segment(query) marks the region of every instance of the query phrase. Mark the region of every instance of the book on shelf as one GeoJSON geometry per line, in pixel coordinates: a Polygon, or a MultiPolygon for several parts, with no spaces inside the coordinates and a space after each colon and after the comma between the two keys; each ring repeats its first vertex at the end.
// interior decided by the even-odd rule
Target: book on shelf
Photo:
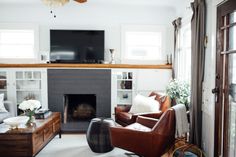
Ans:
{"type": "Polygon", "coordinates": [[[45,111],[47,110],[43,111],[39,111],[35,113],[35,118],[38,119],[45,119],[49,117],[52,113],[50,110],[45,111]]]}

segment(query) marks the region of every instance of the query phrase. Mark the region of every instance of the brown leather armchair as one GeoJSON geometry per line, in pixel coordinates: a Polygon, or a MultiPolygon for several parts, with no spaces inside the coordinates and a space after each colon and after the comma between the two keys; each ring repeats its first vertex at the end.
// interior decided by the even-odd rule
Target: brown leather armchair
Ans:
{"type": "Polygon", "coordinates": [[[137,117],[139,116],[143,116],[148,117],[159,119],[164,112],[169,108],[170,108],[171,104],[171,100],[169,96],[164,96],[154,92],[153,92],[148,96],[155,96],[155,100],[159,102],[160,104],[160,112],[154,113],[141,113],[135,114],[129,113],[129,111],[131,107],[130,105],[124,106],[119,106],[115,107],[115,121],[119,124],[123,126],[126,126],[131,124],[135,122],[137,117]]]}
{"type": "Polygon", "coordinates": [[[171,108],[170,108],[163,114],[159,120],[147,117],[145,117],[139,116],[136,121],[136,122],[132,124],[125,127],[111,127],[110,130],[111,142],[114,147],[118,147],[135,153],[135,154],[140,155],[146,157],[159,157],[169,150],[174,143],[175,139],[175,111],[171,108]]]}

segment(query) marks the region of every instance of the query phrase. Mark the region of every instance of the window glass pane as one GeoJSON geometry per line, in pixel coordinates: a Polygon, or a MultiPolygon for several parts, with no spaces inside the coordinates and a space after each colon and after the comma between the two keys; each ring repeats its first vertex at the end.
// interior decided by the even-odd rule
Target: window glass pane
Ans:
{"type": "Polygon", "coordinates": [[[3,44],[32,44],[34,43],[34,31],[32,30],[26,31],[28,30],[0,30],[1,34],[0,43],[3,44]]]}
{"type": "Polygon", "coordinates": [[[20,30],[12,29],[14,30],[6,29],[0,29],[0,58],[13,58],[17,59],[18,58],[34,58],[36,57],[34,52],[35,46],[35,42],[34,38],[35,38],[34,30],[31,29],[27,30],[20,30]]]}
{"type": "Polygon", "coordinates": [[[3,58],[34,58],[34,49],[33,45],[0,45],[0,57],[3,58]]]}
{"type": "Polygon", "coordinates": [[[126,59],[139,60],[156,60],[161,59],[162,43],[162,33],[160,32],[126,32],[125,35],[125,57],[126,59]]]}
{"type": "Polygon", "coordinates": [[[179,47],[177,51],[177,78],[180,80],[188,82],[190,85],[191,77],[191,29],[190,24],[186,24],[188,25],[183,26],[180,31],[180,36],[179,47]]]}

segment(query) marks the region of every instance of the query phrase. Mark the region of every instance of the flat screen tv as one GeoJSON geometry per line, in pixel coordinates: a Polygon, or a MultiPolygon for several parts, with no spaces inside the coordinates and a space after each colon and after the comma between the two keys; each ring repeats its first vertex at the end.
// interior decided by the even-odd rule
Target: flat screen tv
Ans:
{"type": "Polygon", "coordinates": [[[53,63],[101,63],[104,59],[104,31],[102,30],[50,30],[50,62],[53,63]]]}

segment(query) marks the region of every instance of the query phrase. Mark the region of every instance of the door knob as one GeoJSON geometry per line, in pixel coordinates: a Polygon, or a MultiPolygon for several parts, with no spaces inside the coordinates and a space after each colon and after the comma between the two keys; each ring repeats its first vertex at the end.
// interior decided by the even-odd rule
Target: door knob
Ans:
{"type": "Polygon", "coordinates": [[[216,88],[212,89],[212,93],[214,94],[218,94],[219,92],[219,88],[218,87],[214,87],[216,88]]]}

